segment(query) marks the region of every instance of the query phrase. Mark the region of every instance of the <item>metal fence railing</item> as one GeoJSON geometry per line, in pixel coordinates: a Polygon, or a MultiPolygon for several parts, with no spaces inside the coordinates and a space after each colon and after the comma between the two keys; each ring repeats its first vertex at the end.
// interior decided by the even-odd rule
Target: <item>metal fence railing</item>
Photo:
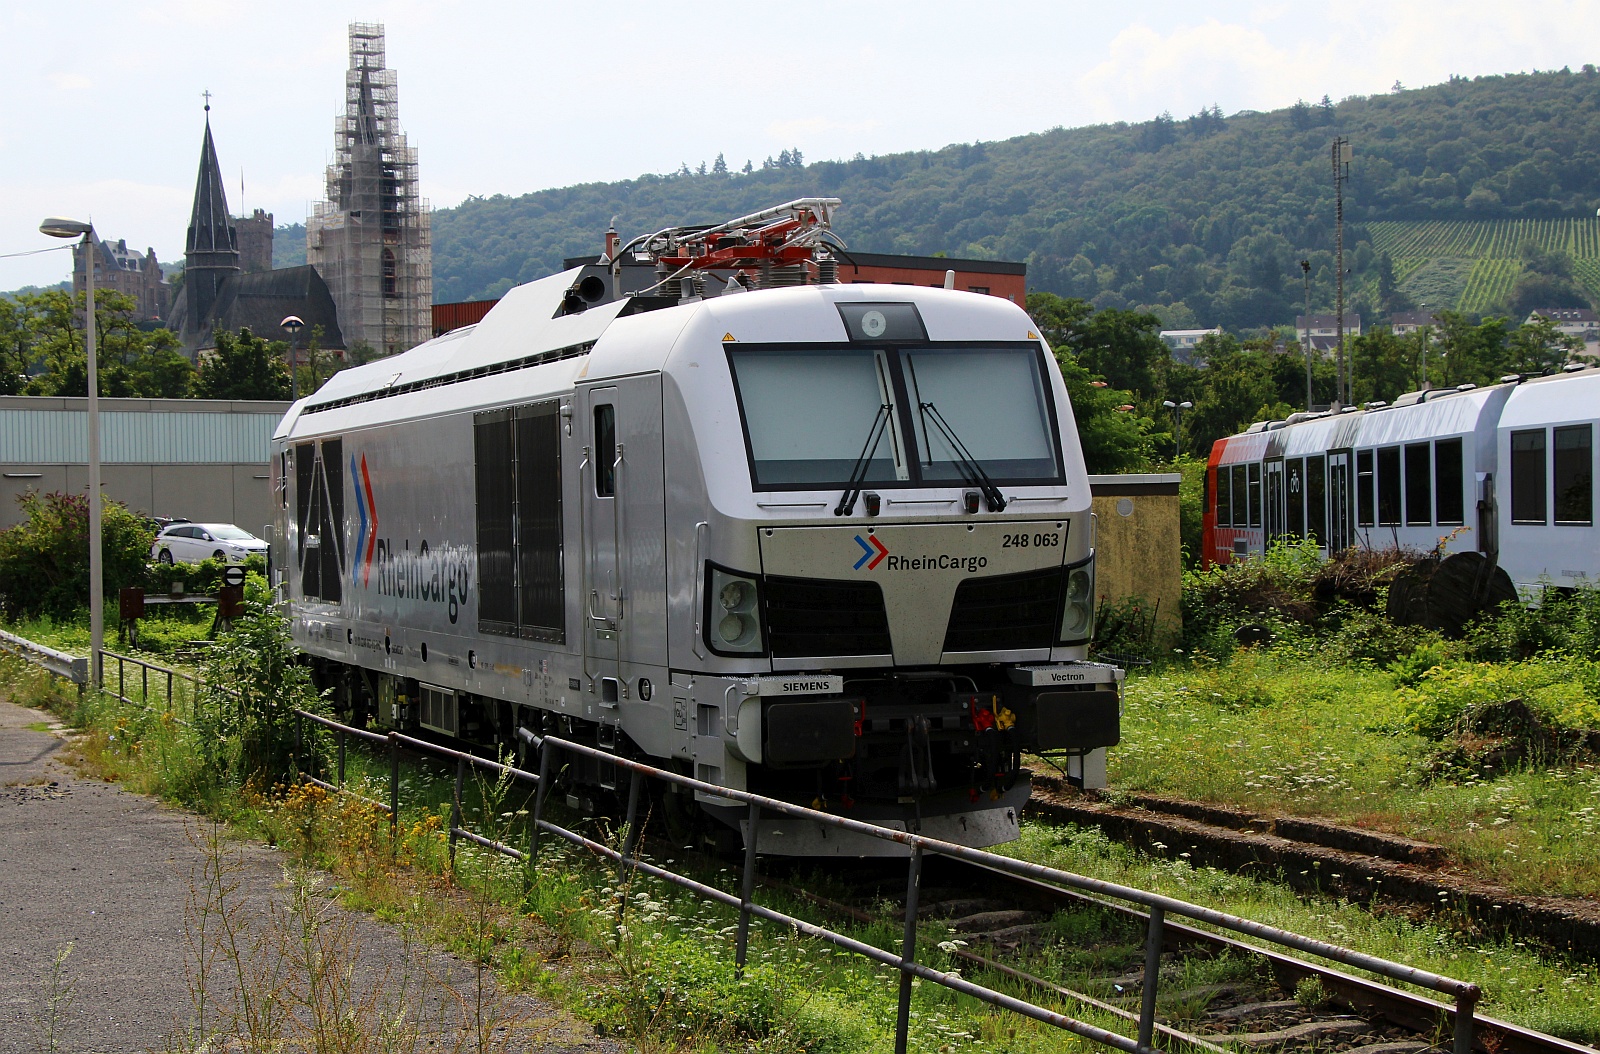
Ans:
{"type": "Polygon", "coordinates": [[[198,675],[102,648],[99,658],[102,690],[125,703],[153,711],[160,710],[182,724],[193,720],[203,685],[198,675]],[[153,673],[156,691],[153,702],[151,687],[153,673]],[[108,669],[108,662],[114,662],[114,669],[108,669]]]}
{"type": "MultiPolygon", "coordinates": [[[[1170,897],[992,853],[868,823],[747,792],[714,785],[583,744],[520,730],[519,734],[538,757],[537,773],[395,732],[381,735],[298,710],[299,721],[310,721],[335,733],[339,758],[338,783],[312,779],[327,790],[342,791],[344,746],[348,737],[388,747],[391,774],[389,812],[392,834],[397,831],[399,758],[401,751],[455,761],[456,771],[449,835],[451,855],[461,839],[521,861],[537,861],[541,834],[555,836],[613,863],[624,876],[636,873],[657,878],[739,911],[734,968],[741,975],[746,962],[751,918],[762,918],[901,972],[895,1041],[897,1054],[907,1049],[912,981],[917,978],[1130,1054],[1152,1054],[1156,1031],[1186,1040],[1198,1039],[1158,1025],[1155,1013],[1167,916],[1181,917],[1448,996],[1454,1006],[1440,1009],[1451,1019],[1455,1054],[1472,1054],[1479,989],[1476,985],[1170,897]],[[1142,907],[1147,915],[1144,970],[1136,1038],[1131,1038],[934,968],[918,960],[917,910],[924,857],[931,852],[1013,875],[1142,907]],[[908,854],[904,933],[898,954],[755,902],[759,823],[763,813],[784,815],[906,846],[908,854]],[[745,805],[748,819],[741,893],[737,896],[638,857],[639,805],[645,780],[656,780],[745,805]],[[617,849],[545,818],[547,790],[557,754],[588,758],[629,773],[623,844],[617,849]],[[535,785],[529,847],[523,851],[462,827],[461,796],[466,773],[472,768],[535,785]]],[[[303,747],[303,734],[296,730],[297,747],[303,747]]]]}
{"type": "MultiPolygon", "coordinates": [[[[751,919],[761,918],[900,972],[895,1044],[897,1054],[907,1051],[913,980],[919,979],[1129,1054],[1156,1054],[1155,1033],[1212,1046],[1159,1023],[1155,1014],[1167,917],[1179,917],[1440,994],[1454,1005],[1427,1002],[1452,1029],[1454,1054],[1472,1054],[1480,993],[1477,985],[1166,896],[900,830],[896,830],[756,794],[710,784],[584,744],[519,730],[519,736],[538,758],[536,773],[394,731],[379,734],[297,708],[294,712],[293,775],[336,793],[355,794],[345,786],[346,755],[352,739],[388,754],[388,802],[362,798],[389,814],[391,845],[398,844],[402,754],[454,761],[455,779],[448,838],[452,861],[461,840],[523,862],[537,861],[541,836],[548,835],[585,849],[616,866],[625,877],[642,873],[738,911],[734,971],[741,976],[747,960],[751,919]],[[923,863],[928,854],[940,855],[1048,885],[1142,908],[1147,918],[1144,969],[1136,1038],[1131,1038],[931,966],[918,959],[917,918],[923,863]],[[904,846],[908,858],[903,935],[897,953],[756,902],[755,896],[760,817],[777,814],[904,846]],[[639,857],[640,799],[649,779],[745,806],[747,834],[740,892],[735,895],[639,857]],[[629,774],[622,846],[610,846],[546,818],[548,787],[562,757],[586,758],[629,774]],[[473,770],[534,785],[535,794],[526,851],[465,828],[461,799],[467,774],[473,770]],[[307,750],[306,724],[330,732],[333,742],[332,773],[320,751],[307,750]]],[[[103,690],[131,705],[151,707],[150,675],[156,674],[157,696],[174,715],[186,694],[191,706],[203,687],[199,677],[130,656],[103,650],[99,660],[116,662],[116,689],[105,683],[103,690]],[[135,670],[137,696],[130,694],[128,669],[135,670]]],[[[12,651],[81,685],[87,681],[87,662],[0,632],[0,649],[12,651]]]]}

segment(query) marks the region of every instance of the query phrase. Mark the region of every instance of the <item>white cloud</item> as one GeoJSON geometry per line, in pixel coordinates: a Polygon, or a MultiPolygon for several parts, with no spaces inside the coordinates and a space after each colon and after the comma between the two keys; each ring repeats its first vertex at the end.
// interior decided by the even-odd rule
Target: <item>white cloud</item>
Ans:
{"type": "Polygon", "coordinates": [[[79,74],[64,72],[54,72],[48,75],[51,84],[59,90],[68,91],[80,91],[89,89],[93,87],[93,82],[89,78],[79,74]]]}

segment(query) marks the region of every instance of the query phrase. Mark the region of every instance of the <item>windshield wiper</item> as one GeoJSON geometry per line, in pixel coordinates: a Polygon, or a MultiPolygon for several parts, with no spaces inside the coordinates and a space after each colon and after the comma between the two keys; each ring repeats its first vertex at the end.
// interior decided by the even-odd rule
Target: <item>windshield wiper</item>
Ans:
{"type": "Polygon", "coordinates": [[[973,457],[937,408],[932,402],[923,402],[918,405],[923,413],[925,426],[930,417],[954,453],[965,478],[982,491],[990,512],[1004,511],[1007,501],[987,475],[978,461],[973,457]]]}
{"type": "Polygon", "coordinates": [[[889,404],[881,404],[870,428],[866,443],[853,468],[847,483],[847,487],[834,511],[835,516],[848,515],[852,513],[866,476],[872,456],[876,449],[888,420],[889,404]]]}

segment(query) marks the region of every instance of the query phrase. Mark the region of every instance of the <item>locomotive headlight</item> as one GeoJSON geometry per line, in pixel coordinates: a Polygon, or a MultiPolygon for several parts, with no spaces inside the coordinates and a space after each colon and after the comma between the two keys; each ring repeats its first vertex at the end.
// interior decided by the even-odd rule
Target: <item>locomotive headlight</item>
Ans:
{"type": "Polygon", "coordinates": [[[1062,614],[1058,644],[1079,644],[1087,642],[1091,635],[1093,627],[1094,597],[1094,560],[1092,555],[1083,564],[1067,569],[1066,574],[1062,614]]]}
{"type": "Polygon", "coordinates": [[[761,654],[765,651],[759,607],[759,592],[757,582],[752,578],[734,574],[713,566],[709,569],[710,585],[705,622],[707,641],[712,650],[720,654],[761,654]]]}

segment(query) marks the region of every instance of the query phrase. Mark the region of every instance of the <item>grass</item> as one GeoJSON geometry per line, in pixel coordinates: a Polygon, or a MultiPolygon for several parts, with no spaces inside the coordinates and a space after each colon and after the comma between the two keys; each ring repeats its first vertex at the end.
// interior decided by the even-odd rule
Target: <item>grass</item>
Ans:
{"type": "MultiPolygon", "coordinates": [[[[620,876],[588,855],[547,839],[535,869],[462,845],[452,872],[444,833],[453,773],[441,765],[409,764],[403,768],[400,837],[390,844],[387,817],[369,806],[310,787],[219,788],[195,778],[191,733],[162,714],[91,696],[80,708],[45,675],[14,660],[0,658],[0,681],[17,702],[53,705],[84,729],[75,749],[86,769],[229,821],[237,834],[276,843],[300,867],[323,869],[341,902],[405,927],[494,973],[503,986],[553,998],[601,1030],[626,1036],[644,1051],[880,1051],[891,1045],[897,975],[760,921],[752,928],[751,965],[743,980],[732,979],[734,913],[672,886],[620,876]]],[[[1488,992],[1483,1011],[1581,1040],[1600,1039],[1600,990],[1593,968],[1574,967],[1515,944],[1465,944],[1445,926],[1419,925],[1331,898],[1297,896],[1278,885],[1143,856],[1090,831],[1029,825],[1008,852],[1090,875],[1157,890],[1477,982],[1488,992]]],[[[1249,756],[1253,800],[1332,804],[1340,795],[1377,793],[1382,779],[1365,771],[1388,763],[1380,746],[1296,756],[1285,731],[1307,744],[1312,723],[1340,715],[1340,693],[1319,687],[1316,670],[1278,658],[1243,656],[1237,673],[1267,686],[1264,693],[1239,693],[1242,676],[1213,678],[1204,689],[1162,673],[1136,680],[1129,691],[1130,730],[1161,713],[1162,736],[1128,735],[1153,751],[1184,750],[1219,793],[1230,787],[1226,757],[1249,756]],[[1233,737],[1222,750],[1203,749],[1200,724],[1222,716],[1233,737]]],[[[1083,1049],[1066,1035],[988,1009],[931,984],[914,988],[913,1049],[1041,1052],[1083,1049]]],[[[1096,912],[1067,911],[1049,920],[1053,940],[1020,967],[1073,987],[1088,987],[1122,965],[1137,969],[1141,936],[1137,929],[1096,912]]],[[[479,782],[463,802],[468,826],[515,844],[525,836],[526,792],[479,782]]],[[[1186,987],[1255,974],[1246,960],[1191,961],[1167,998],[1186,987]]],[[[353,788],[384,798],[388,762],[351,750],[347,773],[353,788]]],[[[929,922],[919,936],[931,966],[948,969],[963,965],[935,951],[959,948],[957,935],[929,922]]],[[[878,924],[848,926],[851,935],[891,949],[901,937],[889,898],[878,924]]],[[[735,887],[736,871],[682,860],[667,860],[726,890],[735,887]]],[[[801,917],[817,918],[815,910],[771,892],[762,901],[801,917]]],[[[1386,737],[1345,713],[1339,729],[1360,739],[1386,737]]],[[[1122,1022],[1068,1006],[1075,1015],[1120,1031],[1122,1022]]],[[[794,881],[827,893],[834,878],[814,874],[794,881]]],[[[615,842],[616,831],[589,820],[590,836],[615,842]]],[[[969,969],[971,979],[1007,990],[1006,980],[969,969]]],[[[1200,1010],[1168,1003],[1163,1013],[1181,1019],[1200,1010]]],[[[1362,681],[1374,699],[1382,696],[1382,674],[1362,681]]]]}
{"type": "Polygon", "coordinates": [[[1276,649],[1241,653],[1226,665],[1176,664],[1126,681],[1122,744],[1111,751],[1110,784],[1119,790],[1160,794],[1231,805],[1262,812],[1322,817],[1435,842],[1478,876],[1524,894],[1600,896],[1600,765],[1517,769],[1492,780],[1428,781],[1422,777],[1439,744],[1405,729],[1402,697],[1391,672],[1358,664],[1331,670],[1325,656],[1276,649]]]}

